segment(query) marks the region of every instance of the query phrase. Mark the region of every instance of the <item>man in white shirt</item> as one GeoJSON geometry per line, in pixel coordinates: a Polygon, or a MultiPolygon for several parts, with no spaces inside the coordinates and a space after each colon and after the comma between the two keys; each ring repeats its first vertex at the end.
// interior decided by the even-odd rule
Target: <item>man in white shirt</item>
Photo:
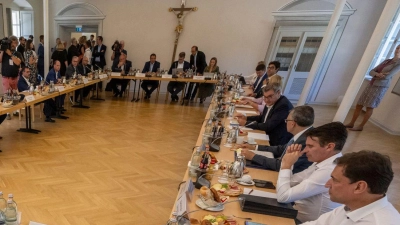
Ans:
{"type": "Polygon", "coordinates": [[[344,205],[322,215],[315,221],[304,223],[304,225],[325,225],[329,224],[340,225],[394,225],[400,223],[400,214],[387,199],[385,194],[393,178],[393,174],[392,165],[389,157],[376,152],[363,150],[359,152],[349,153],[335,160],[336,166],[332,173],[331,178],[326,184],[329,190],[331,200],[340,203],[344,205]]]}
{"type": "Polygon", "coordinates": [[[278,202],[285,203],[295,202],[294,208],[298,210],[297,221],[302,222],[311,221],[316,219],[322,214],[330,211],[341,205],[331,201],[325,184],[329,179],[331,173],[335,167],[334,160],[342,156],[341,151],[347,139],[347,131],[344,125],[339,122],[332,122],[310,130],[307,133],[306,145],[305,149],[301,151],[301,145],[296,144],[288,147],[287,151],[282,160],[281,169],[279,173],[277,185],[277,198],[278,202]],[[305,153],[309,161],[314,162],[310,167],[303,171],[293,175],[292,170],[294,163],[298,161],[299,157],[305,153]]]}

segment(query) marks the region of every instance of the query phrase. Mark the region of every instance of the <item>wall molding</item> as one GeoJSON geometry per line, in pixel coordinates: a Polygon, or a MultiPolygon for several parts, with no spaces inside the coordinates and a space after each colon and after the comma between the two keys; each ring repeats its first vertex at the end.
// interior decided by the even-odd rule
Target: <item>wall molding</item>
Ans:
{"type": "Polygon", "coordinates": [[[369,121],[375,125],[388,133],[392,135],[400,136],[400,131],[396,131],[392,130],[384,125],[380,123],[376,120],[372,118],[371,117],[369,121]]]}

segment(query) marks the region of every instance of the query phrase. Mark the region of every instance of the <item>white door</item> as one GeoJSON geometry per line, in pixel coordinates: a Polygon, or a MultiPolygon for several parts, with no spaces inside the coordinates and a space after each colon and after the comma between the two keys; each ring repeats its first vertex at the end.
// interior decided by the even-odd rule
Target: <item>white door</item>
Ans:
{"type": "Polygon", "coordinates": [[[283,92],[286,97],[290,100],[294,101],[298,100],[300,96],[307,79],[310,70],[312,66],[320,45],[322,41],[323,32],[304,32],[301,38],[300,43],[296,52],[291,69],[289,69],[287,81],[283,92]]]}
{"type": "Polygon", "coordinates": [[[278,74],[282,77],[283,89],[284,89],[286,84],[293,64],[297,53],[301,37],[303,34],[303,32],[289,31],[283,31],[279,33],[277,41],[277,47],[275,51],[273,60],[279,61],[281,64],[278,74]]]}

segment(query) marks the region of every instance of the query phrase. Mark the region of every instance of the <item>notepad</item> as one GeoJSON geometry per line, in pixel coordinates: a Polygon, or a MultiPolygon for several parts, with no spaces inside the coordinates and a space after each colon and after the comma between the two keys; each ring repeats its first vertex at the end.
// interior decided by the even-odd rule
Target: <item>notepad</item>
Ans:
{"type": "Polygon", "coordinates": [[[264,140],[269,141],[269,136],[265,134],[255,133],[249,132],[248,134],[248,138],[253,138],[259,140],[264,140]]]}
{"type": "Polygon", "coordinates": [[[258,113],[254,111],[244,110],[237,110],[238,113],[244,114],[248,115],[246,114],[253,114],[258,115],[258,113]]]}
{"type": "Polygon", "coordinates": [[[253,190],[250,194],[250,195],[254,196],[265,197],[270,198],[277,199],[277,195],[278,194],[269,192],[257,190],[249,188],[245,188],[244,187],[243,194],[249,194],[250,191],[253,190]]]}
{"type": "Polygon", "coordinates": [[[252,109],[253,107],[249,105],[235,105],[236,108],[247,108],[252,109]]]}
{"type": "Polygon", "coordinates": [[[264,156],[268,158],[274,158],[274,157],[273,153],[265,151],[261,151],[249,150],[251,151],[258,155],[260,155],[264,156]]]}

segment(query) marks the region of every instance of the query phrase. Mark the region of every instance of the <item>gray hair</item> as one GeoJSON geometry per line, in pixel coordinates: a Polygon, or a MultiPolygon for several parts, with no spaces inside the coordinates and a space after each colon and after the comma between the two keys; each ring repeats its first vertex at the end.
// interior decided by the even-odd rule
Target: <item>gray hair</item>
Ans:
{"type": "Polygon", "coordinates": [[[9,40],[12,41],[18,41],[18,38],[15,36],[13,35],[9,37],[9,40]]]}
{"type": "Polygon", "coordinates": [[[314,109],[312,107],[305,105],[301,106],[298,106],[292,109],[290,113],[291,113],[293,119],[299,126],[303,127],[307,127],[311,126],[314,122],[314,117],[315,117],[314,113],[314,109]]]}
{"type": "Polygon", "coordinates": [[[273,92],[276,93],[282,89],[280,85],[276,83],[270,83],[272,84],[267,84],[263,89],[263,91],[264,93],[269,91],[271,90],[275,91],[273,92]]]}

